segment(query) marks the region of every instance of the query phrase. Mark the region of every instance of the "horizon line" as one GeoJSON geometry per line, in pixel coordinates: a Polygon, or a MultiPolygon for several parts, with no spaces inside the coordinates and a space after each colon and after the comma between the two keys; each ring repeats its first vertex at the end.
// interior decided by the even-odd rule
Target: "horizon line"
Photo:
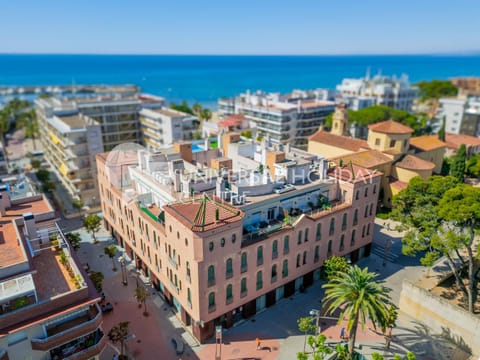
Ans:
{"type": "Polygon", "coordinates": [[[316,54],[300,53],[296,54],[282,53],[263,54],[247,53],[206,53],[202,54],[190,53],[120,53],[94,53],[86,52],[82,53],[56,52],[0,52],[0,56],[33,55],[47,56],[51,55],[66,56],[213,56],[224,57],[228,56],[249,57],[318,57],[351,56],[480,56],[480,50],[471,51],[443,52],[419,53],[344,53],[316,54]]]}

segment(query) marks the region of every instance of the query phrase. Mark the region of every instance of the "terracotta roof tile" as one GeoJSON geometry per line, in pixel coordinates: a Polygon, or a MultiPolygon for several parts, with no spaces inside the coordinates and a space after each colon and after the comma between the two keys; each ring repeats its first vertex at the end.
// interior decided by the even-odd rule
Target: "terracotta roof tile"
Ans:
{"type": "Polygon", "coordinates": [[[211,198],[206,195],[203,197],[191,200],[165,205],[164,210],[195,232],[204,232],[224,225],[230,223],[241,221],[243,217],[243,213],[239,210],[227,204],[223,203],[219,200],[215,198],[211,198]],[[216,219],[216,214],[218,208],[218,219],[216,219]]]}
{"type": "Polygon", "coordinates": [[[312,141],[352,151],[358,151],[364,149],[369,149],[367,141],[353,138],[346,136],[335,135],[323,130],[319,130],[309,138],[309,141],[312,141]]]}
{"type": "Polygon", "coordinates": [[[447,147],[457,149],[463,144],[467,146],[480,146],[480,138],[475,137],[467,135],[446,133],[445,138],[445,140],[447,147]]]}
{"type": "Polygon", "coordinates": [[[389,185],[393,188],[399,191],[400,191],[408,187],[408,183],[399,180],[393,179],[395,178],[390,178],[389,181],[389,185]]]}
{"type": "Polygon", "coordinates": [[[236,114],[238,115],[231,115],[224,118],[224,119],[218,122],[219,126],[229,127],[241,125],[241,123],[245,120],[245,116],[241,114],[236,114]]]}
{"type": "Polygon", "coordinates": [[[386,121],[381,122],[373,124],[372,124],[368,126],[369,130],[376,132],[390,134],[406,134],[413,133],[413,129],[398,122],[392,120],[388,120],[386,121]]]}
{"type": "Polygon", "coordinates": [[[353,164],[370,169],[380,165],[392,162],[393,160],[389,157],[385,155],[381,152],[376,150],[370,150],[366,151],[363,151],[356,153],[343,156],[333,159],[333,161],[338,162],[341,160],[345,165],[351,161],[353,164]]]}
{"type": "Polygon", "coordinates": [[[435,164],[412,155],[407,155],[404,159],[397,163],[396,166],[404,169],[413,170],[432,170],[435,168],[435,164]]]}
{"type": "Polygon", "coordinates": [[[439,139],[437,135],[423,135],[425,136],[412,137],[410,140],[410,145],[419,150],[427,151],[436,149],[441,148],[446,146],[446,143],[445,143],[439,139]]]}

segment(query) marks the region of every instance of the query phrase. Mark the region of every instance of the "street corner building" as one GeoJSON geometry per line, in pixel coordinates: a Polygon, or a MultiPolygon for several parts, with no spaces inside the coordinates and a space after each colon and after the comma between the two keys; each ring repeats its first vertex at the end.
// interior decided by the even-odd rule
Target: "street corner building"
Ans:
{"type": "Polygon", "coordinates": [[[192,153],[191,144],[182,143],[161,151],[138,150],[122,153],[109,152],[97,155],[98,177],[101,201],[105,224],[124,251],[126,262],[131,261],[162,295],[188,330],[202,343],[214,335],[216,326],[230,327],[319,280],[324,261],[331,256],[344,256],[353,263],[370,253],[381,174],[355,165],[339,166],[319,156],[281,144],[271,144],[268,139],[258,143],[228,134],[227,139],[220,139],[218,149],[192,153]]]}

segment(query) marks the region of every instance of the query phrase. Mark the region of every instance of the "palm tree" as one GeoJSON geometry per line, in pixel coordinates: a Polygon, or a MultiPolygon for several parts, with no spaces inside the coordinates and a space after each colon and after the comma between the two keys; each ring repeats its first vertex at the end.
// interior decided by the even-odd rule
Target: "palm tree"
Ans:
{"type": "Polygon", "coordinates": [[[331,278],[328,283],[322,286],[326,289],[323,301],[327,314],[333,314],[337,309],[341,309],[339,320],[339,324],[346,318],[348,319],[347,328],[349,335],[348,351],[351,357],[354,351],[356,333],[359,321],[364,329],[368,317],[372,320],[374,324],[385,324],[388,316],[388,307],[391,302],[388,293],[392,290],[382,285],[383,281],[376,281],[375,278],[378,274],[372,272],[368,272],[368,268],[362,269],[355,265],[351,267],[344,273],[340,272],[331,278]]]}
{"type": "Polygon", "coordinates": [[[202,105],[201,105],[197,103],[196,103],[192,106],[192,110],[196,116],[200,116],[200,114],[202,110],[202,105]]]}
{"type": "MultiPolygon", "coordinates": [[[[35,141],[38,136],[39,132],[39,128],[37,120],[36,113],[34,109],[31,110],[25,113],[23,117],[26,121],[23,125],[25,129],[25,133],[24,134],[25,138],[30,138],[33,140],[33,144],[35,151],[36,149],[36,143],[35,141]]],[[[18,121],[17,123],[17,128],[18,126],[18,121]]]]}
{"type": "Polygon", "coordinates": [[[205,121],[211,120],[212,114],[210,110],[205,108],[200,112],[199,118],[205,121]]]}
{"type": "Polygon", "coordinates": [[[6,133],[9,129],[10,125],[10,121],[11,115],[9,109],[5,108],[4,108],[0,110],[0,143],[4,153],[7,167],[7,169],[9,164],[8,160],[8,156],[7,151],[5,147],[5,135],[6,133]]]}

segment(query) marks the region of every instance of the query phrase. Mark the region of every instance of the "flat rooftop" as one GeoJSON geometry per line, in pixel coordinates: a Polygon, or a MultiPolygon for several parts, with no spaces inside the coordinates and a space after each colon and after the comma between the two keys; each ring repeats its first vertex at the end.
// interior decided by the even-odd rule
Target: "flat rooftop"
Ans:
{"type": "Polygon", "coordinates": [[[77,115],[63,116],[58,116],[57,114],[57,118],[59,119],[71,128],[79,128],[84,127],[88,125],[84,117],[79,114],[75,114],[77,115]]]}
{"type": "Polygon", "coordinates": [[[178,111],[172,109],[161,107],[163,108],[148,109],[154,112],[158,113],[165,116],[172,117],[177,117],[192,116],[192,115],[178,111]]]}

